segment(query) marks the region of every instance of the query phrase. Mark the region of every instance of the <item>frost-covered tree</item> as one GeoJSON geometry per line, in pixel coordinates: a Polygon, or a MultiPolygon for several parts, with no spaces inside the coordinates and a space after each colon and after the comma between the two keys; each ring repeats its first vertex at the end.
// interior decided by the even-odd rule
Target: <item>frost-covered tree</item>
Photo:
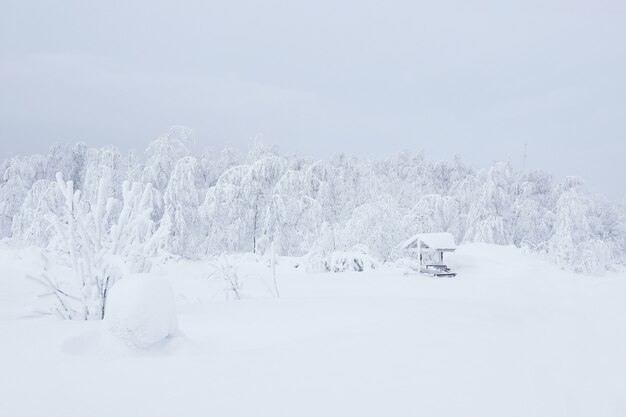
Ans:
{"type": "Polygon", "coordinates": [[[275,185],[283,175],[285,168],[285,160],[276,156],[269,156],[261,159],[252,164],[249,169],[242,185],[245,204],[247,205],[248,216],[250,220],[250,233],[252,240],[252,251],[256,253],[257,251],[264,252],[267,247],[269,240],[268,231],[265,227],[268,210],[272,198],[275,185]]]}
{"type": "Polygon", "coordinates": [[[168,247],[172,253],[189,257],[197,256],[199,249],[199,243],[204,239],[203,230],[198,219],[199,200],[195,182],[198,168],[198,161],[192,157],[185,157],[177,161],[164,194],[164,203],[165,211],[164,216],[171,225],[168,247]]]}
{"type": "Polygon", "coordinates": [[[244,242],[250,242],[246,235],[248,230],[248,213],[246,207],[246,197],[243,193],[243,182],[249,167],[248,165],[239,165],[229,169],[220,176],[215,185],[207,191],[205,199],[200,208],[200,216],[207,229],[207,235],[205,246],[207,253],[218,253],[226,251],[252,251],[251,245],[243,246],[244,242]]]}
{"type": "Polygon", "coordinates": [[[615,239],[616,241],[616,248],[617,254],[616,259],[618,259],[622,264],[626,264],[626,199],[625,197],[615,209],[617,213],[617,235],[615,239]]]}
{"type": "Polygon", "coordinates": [[[522,173],[514,186],[512,201],[512,218],[511,229],[512,243],[518,246],[523,246],[538,249],[546,242],[550,235],[553,226],[554,216],[550,203],[552,189],[549,175],[539,171],[522,173]]]}
{"type": "Polygon", "coordinates": [[[399,208],[394,198],[389,195],[381,195],[363,204],[354,209],[352,215],[341,232],[345,250],[349,250],[360,246],[361,251],[373,254],[383,261],[391,260],[396,254],[398,243],[405,239],[404,230],[400,221],[401,217],[399,208]]]}
{"type": "Polygon", "coordinates": [[[593,203],[582,191],[583,181],[577,177],[567,177],[554,188],[559,197],[556,203],[553,232],[548,242],[548,249],[550,257],[563,266],[573,268],[576,272],[597,273],[605,269],[609,256],[610,250],[606,241],[601,240],[599,236],[594,236],[592,226],[592,218],[590,218],[594,208],[593,203]]]}
{"type": "Polygon", "coordinates": [[[6,237],[11,234],[13,219],[17,215],[33,184],[43,177],[43,160],[40,156],[36,155],[31,157],[15,157],[5,161],[3,168],[2,176],[0,180],[0,237],[6,237]]]}
{"type": "Polygon", "coordinates": [[[467,219],[467,229],[463,240],[500,244],[508,244],[511,240],[509,222],[511,218],[511,195],[510,191],[512,174],[510,165],[503,163],[499,163],[480,174],[484,179],[478,193],[473,200],[467,219]]]}
{"type": "Polygon", "coordinates": [[[90,202],[94,202],[98,197],[99,187],[103,180],[106,188],[104,191],[108,197],[114,197],[119,198],[121,195],[121,185],[130,176],[126,169],[126,162],[118,149],[112,146],[108,146],[100,149],[91,148],[86,154],[86,158],[84,171],[85,173],[82,187],[78,187],[83,191],[83,197],[90,202]]]}
{"type": "Polygon", "coordinates": [[[169,178],[178,160],[186,156],[190,156],[195,145],[195,141],[193,132],[186,128],[177,126],[171,128],[169,132],[161,136],[152,142],[148,147],[146,151],[147,159],[144,170],[143,181],[147,183],[151,183],[159,192],[164,192],[169,182],[169,178]]]}
{"type": "Polygon", "coordinates": [[[12,225],[12,235],[23,244],[47,248],[55,232],[53,227],[47,219],[47,216],[54,213],[61,213],[63,205],[62,196],[57,191],[57,183],[45,179],[36,182],[29,191],[22,205],[18,214],[14,217],[12,225]]]}
{"type": "Polygon", "coordinates": [[[315,246],[317,250],[330,251],[332,252],[341,246],[340,238],[341,222],[344,212],[349,209],[349,205],[345,204],[345,195],[342,195],[343,185],[343,180],[340,170],[336,169],[331,165],[323,161],[319,161],[310,165],[305,171],[306,193],[321,204],[321,216],[322,224],[318,241],[315,246]]]}
{"type": "Polygon", "coordinates": [[[82,189],[84,179],[87,160],[87,155],[90,150],[85,143],[79,143],[74,145],[66,144],[56,144],[52,146],[45,159],[45,173],[42,179],[44,178],[52,181],[56,181],[56,174],[60,172],[66,180],[72,180],[76,189],[82,189]]]}
{"type": "Polygon", "coordinates": [[[282,176],[275,186],[268,207],[264,228],[265,232],[279,254],[286,255],[302,255],[310,249],[320,233],[321,215],[321,206],[319,202],[307,194],[305,175],[302,170],[288,170],[282,176]]]}
{"type": "Polygon", "coordinates": [[[437,194],[427,194],[422,196],[415,206],[409,212],[405,221],[406,227],[412,227],[414,232],[439,232],[443,231],[452,233],[458,240],[460,237],[459,223],[460,219],[460,204],[458,200],[452,197],[444,196],[437,194]]]}

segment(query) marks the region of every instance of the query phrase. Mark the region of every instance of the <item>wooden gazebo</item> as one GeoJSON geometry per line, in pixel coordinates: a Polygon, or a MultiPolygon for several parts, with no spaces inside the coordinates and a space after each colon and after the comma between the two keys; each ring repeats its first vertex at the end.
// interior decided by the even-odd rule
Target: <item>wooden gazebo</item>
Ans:
{"type": "Polygon", "coordinates": [[[452,234],[444,232],[442,233],[420,233],[410,238],[401,245],[402,249],[409,252],[419,260],[421,273],[434,276],[456,276],[456,273],[452,272],[448,266],[444,264],[444,253],[456,252],[456,245],[452,234]]]}

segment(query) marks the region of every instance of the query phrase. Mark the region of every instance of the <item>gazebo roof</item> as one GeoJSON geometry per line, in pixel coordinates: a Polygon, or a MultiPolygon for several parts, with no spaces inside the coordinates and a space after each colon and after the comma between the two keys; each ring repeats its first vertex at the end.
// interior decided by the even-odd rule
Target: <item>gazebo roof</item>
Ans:
{"type": "Polygon", "coordinates": [[[452,234],[445,232],[440,233],[420,233],[410,238],[401,245],[403,249],[410,249],[417,248],[417,242],[421,240],[422,246],[434,250],[449,251],[453,251],[457,248],[452,234]]]}

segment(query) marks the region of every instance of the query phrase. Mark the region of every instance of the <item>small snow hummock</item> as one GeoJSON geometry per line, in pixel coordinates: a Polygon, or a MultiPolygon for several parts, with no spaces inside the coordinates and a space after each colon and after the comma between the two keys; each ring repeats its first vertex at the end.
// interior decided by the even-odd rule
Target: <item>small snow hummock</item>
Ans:
{"type": "Polygon", "coordinates": [[[107,299],[104,321],[104,331],[109,335],[129,346],[143,349],[147,349],[167,338],[175,335],[177,331],[177,318],[174,293],[169,283],[163,279],[145,274],[135,274],[126,277],[115,283],[107,299]]]}

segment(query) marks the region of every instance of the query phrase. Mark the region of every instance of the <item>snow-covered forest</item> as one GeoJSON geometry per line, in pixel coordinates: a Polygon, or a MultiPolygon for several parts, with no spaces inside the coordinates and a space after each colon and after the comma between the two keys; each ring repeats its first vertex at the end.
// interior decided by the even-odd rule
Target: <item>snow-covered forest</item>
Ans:
{"type": "MultiPolygon", "coordinates": [[[[625,261],[626,223],[624,206],[587,194],[579,177],[553,178],[548,172],[516,170],[506,161],[478,169],[457,158],[447,161],[430,161],[423,153],[401,152],[383,159],[372,160],[339,154],[321,162],[297,155],[282,155],[274,148],[254,140],[246,154],[227,148],[217,152],[202,148],[189,128],[175,127],[151,143],[143,155],[125,154],[114,147],[91,148],[82,143],[54,146],[45,154],[13,157],[2,162],[0,192],[0,234],[19,245],[42,247],[68,255],[74,264],[83,260],[106,262],[115,255],[134,271],[144,271],[146,257],[159,251],[190,259],[227,252],[267,253],[271,249],[278,255],[304,256],[321,261],[335,251],[360,251],[384,263],[402,257],[397,244],[417,232],[451,231],[458,243],[481,242],[524,247],[569,270],[597,275],[625,261]]],[[[85,264],[79,268],[89,279],[103,280],[85,264]]]]}
{"type": "Polygon", "coordinates": [[[91,2],[13,1],[0,8],[0,417],[418,417],[626,417],[626,75],[626,0],[574,2],[360,1],[136,1],[91,2]]]}

